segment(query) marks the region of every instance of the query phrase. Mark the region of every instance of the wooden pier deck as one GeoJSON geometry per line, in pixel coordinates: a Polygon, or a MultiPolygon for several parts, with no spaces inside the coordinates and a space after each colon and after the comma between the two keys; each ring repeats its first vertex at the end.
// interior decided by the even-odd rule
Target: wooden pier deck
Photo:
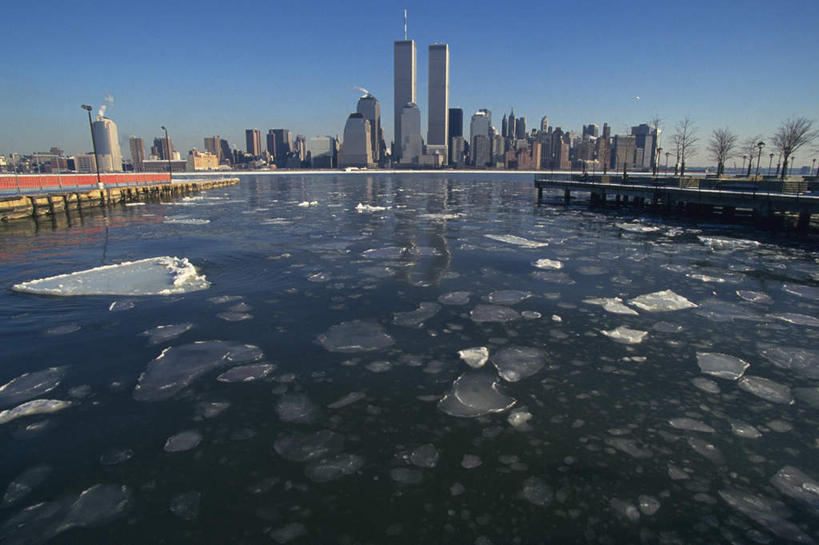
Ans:
{"type": "Polygon", "coordinates": [[[726,217],[731,217],[739,211],[747,211],[754,217],[763,221],[770,221],[784,214],[794,214],[798,216],[796,227],[798,232],[808,232],[812,215],[819,214],[819,194],[807,194],[808,182],[800,180],[723,179],[663,177],[588,176],[570,180],[562,180],[536,176],[534,184],[537,190],[538,202],[543,202],[543,190],[562,190],[564,202],[569,203],[573,192],[590,193],[590,205],[605,205],[609,203],[649,206],[658,211],[673,212],[695,215],[709,215],[718,210],[726,217]]]}

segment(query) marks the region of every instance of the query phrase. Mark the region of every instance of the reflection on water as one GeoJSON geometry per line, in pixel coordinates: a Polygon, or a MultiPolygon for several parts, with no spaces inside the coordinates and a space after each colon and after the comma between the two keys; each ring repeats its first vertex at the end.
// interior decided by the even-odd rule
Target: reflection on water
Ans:
{"type": "Polygon", "coordinates": [[[0,432],[2,440],[0,536],[9,543],[103,543],[139,541],[179,543],[654,543],[814,543],[819,529],[819,349],[819,261],[812,242],[784,244],[773,235],[740,229],[601,214],[577,207],[536,206],[529,176],[510,182],[490,175],[385,175],[243,176],[241,184],[168,203],[113,208],[52,229],[18,230],[0,237],[4,363],[0,372],[0,432]],[[163,296],[46,297],[11,292],[11,286],[24,281],[159,256],[187,258],[210,283],[208,290],[163,296]]]}

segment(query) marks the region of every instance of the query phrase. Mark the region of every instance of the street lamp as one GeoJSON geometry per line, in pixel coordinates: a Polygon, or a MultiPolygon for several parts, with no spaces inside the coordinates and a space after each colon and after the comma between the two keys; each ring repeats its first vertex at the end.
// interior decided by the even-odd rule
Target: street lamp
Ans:
{"type": "Polygon", "coordinates": [[[659,159],[662,155],[663,148],[662,147],[658,147],[656,156],[655,165],[655,170],[654,175],[657,176],[659,171],[659,167],[658,165],[659,159]]]}
{"type": "Polygon", "coordinates": [[[99,163],[97,150],[95,138],[91,116],[91,112],[92,108],[90,105],[82,105],[81,108],[87,111],[88,115],[89,125],[91,132],[93,149],[95,158],[95,162],[97,179],[99,188],[103,190],[103,185],[101,181],[99,169],[99,163]]]}
{"type": "Polygon", "coordinates": [[[761,155],[762,148],[765,146],[765,142],[759,141],[756,145],[758,148],[758,158],[756,172],[756,176],[760,175],[759,174],[760,163],[761,155]]]}
{"type": "Polygon", "coordinates": [[[772,175],[771,174],[770,169],[771,171],[772,164],[772,160],[775,154],[774,153],[770,153],[769,156],[769,161],[768,176],[772,175]]]}
{"type": "Polygon", "coordinates": [[[816,162],[816,158],[813,158],[812,161],[812,166],[811,170],[813,171],[815,167],[816,162]]]}
{"type": "Polygon", "coordinates": [[[745,162],[747,158],[747,156],[745,155],[742,156],[743,161],[742,166],[742,172],[744,172],[745,168],[745,162]]]}
{"type": "Polygon", "coordinates": [[[166,148],[168,162],[169,176],[169,181],[172,182],[172,173],[171,154],[171,150],[168,132],[165,126],[161,126],[161,129],[165,132],[166,148]]]}

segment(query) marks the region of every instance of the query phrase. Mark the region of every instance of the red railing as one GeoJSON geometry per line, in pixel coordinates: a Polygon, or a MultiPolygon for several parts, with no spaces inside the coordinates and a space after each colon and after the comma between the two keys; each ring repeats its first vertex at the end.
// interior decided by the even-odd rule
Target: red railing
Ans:
{"type": "MultiPolygon", "coordinates": [[[[0,174],[0,194],[6,195],[13,194],[34,194],[42,192],[48,192],[78,190],[82,188],[93,188],[97,186],[97,174],[69,174],[52,174],[30,175],[0,174]]],[[[169,175],[165,173],[120,173],[116,174],[100,174],[100,181],[107,187],[124,187],[149,184],[166,183],[170,181],[169,175]]]]}

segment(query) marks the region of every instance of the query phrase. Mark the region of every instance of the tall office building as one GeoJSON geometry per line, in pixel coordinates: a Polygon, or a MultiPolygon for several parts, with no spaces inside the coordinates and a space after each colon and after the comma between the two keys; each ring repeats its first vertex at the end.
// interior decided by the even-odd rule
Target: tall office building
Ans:
{"type": "Polygon", "coordinates": [[[449,132],[448,136],[450,139],[454,137],[463,136],[463,110],[460,108],[449,108],[449,118],[448,122],[449,128],[449,132]]]}
{"type": "Polygon", "coordinates": [[[545,116],[541,119],[540,129],[541,133],[545,133],[548,132],[549,126],[548,118],[549,117],[545,116]]]}
{"type": "Polygon", "coordinates": [[[636,137],[632,135],[615,135],[613,146],[611,153],[611,168],[618,172],[626,168],[634,168],[637,148],[636,145],[636,137]]]}
{"type": "Polygon", "coordinates": [[[218,136],[213,136],[211,137],[205,137],[204,140],[205,151],[212,154],[216,156],[219,162],[221,163],[223,159],[223,155],[221,145],[221,138],[218,136]]]}
{"type": "Polygon", "coordinates": [[[372,95],[368,93],[359,99],[357,106],[357,113],[361,114],[369,121],[370,127],[370,144],[372,160],[373,163],[378,163],[381,158],[381,129],[380,106],[378,100],[372,95]]]}
{"type": "Polygon", "coordinates": [[[355,167],[364,168],[373,166],[370,132],[370,124],[363,114],[359,113],[353,113],[349,115],[345,127],[341,153],[338,160],[339,167],[355,167]]]}
{"type": "Polygon", "coordinates": [[[583,125],[582,131],[582,135],[585,136],[587,135],[595,138],[599,136],[599,125],[592,123],[588,125],[583,125]]]}
{"type": "Polygon", "coordinates": [[[514,136],[517,139],[523,139],[527,138],[526,129],[526,117],[520,117],[516,119],[516,128],[514,136]]]}
{"type": "Polygon", "coordinates": [[[428,108],[428,126],[427,145],[438,146],[448,146],[448,135],[449,77],[449,48],[447,44],[431,44],[429,48],[428,108]]]}
{"type": "Polygon", "coordinates": [[[421,156],[423,153],[423,141],[421,137],[421,130],[420,111],[418,107],[415,103],[407,103],[402,110],[401,120],[402,126],[402,135],[401,156],[400,163],[408,165],[416,165],[420,163],[421,156]]]}
{"type": "Polygon", "coordinates": [[[416,46],[414,40],[402,40],[394,42],[394,140],[396,151],[396,160],[403,162],[401,155],[404,140],[402,130],[402,114],[405,106],[410,103],[416,104],[416,46]]]}
{"type": "Polygon", "coordinates": [[[225,139],[220,139],[220,150],[221,148],[220,163],[224,162],[228,164],[233,164],[234,160],[233,153],[230,146],[229,142],[225,139]]]}
{"type": "Polygon", "coordinates": [[[472,115],[470,126],[470,152],[471,162],[474,166],[483,167],[490,163],[492,159],[492,139],[490,134],[491,126],[491,111],[482,108],[472,115]]]}
{"type": "Polygon", "coordinates": [[[631,134],[636,137],[636,148],[639,150],[635,160],[635,167],[646,170],[651,170],[654,166],[657,145],[658,129],[647,124],[642,124],[631,128],[631,134]]]}
{"type": "Polygon", "coordinates": [[[134,136],[129,137],[129,145],[130,149],[131,161],[134,171],[138,172],[142,170],[142,166],[145,159],[144,139],[134,136]]]}
{"type": "Polygon", "coordinates": [[[308,150],[310,157],[310,166],[313,168],[335,168],[337,157],[336,140],[334,137],[326,136],[319,136],[317,137],[312,137],[308,139],[308,150]]]}
{"type": "Polygon", "coordinates": [[[118,137],[117,126],[111,119],[98,116],[93,123],[93,130],[97,148],[97,154],[100,162],[99,167],[101,171],[105,171],[122,172],[122,157],[118,137]]]}
{"type": "Polygon", "coordinates": [[[261,133],[259,129],[246,129],[246,149],[248,154],[254,157],[258,157],[262,154],[261,139],[261,133]]]}
{"type": "Polygon", "coordinates": [[[174,149],[171,138],[162,137],[154,138],[154,143],[151,149],[151,155],[159,159],[164,160],[173,159],[174,149]]]}
{"type": "Polygon", "coordinates": [[[275,157],[277,164],[281,167],[285,166],[288,155],[290,154],[293,148],[292,136],[289,130],[285,129],[271,129],[269,134],[272,133],[273,139],[274,149],[270,150],[270,141],[268,138],[268,151],[275,157]]]}

